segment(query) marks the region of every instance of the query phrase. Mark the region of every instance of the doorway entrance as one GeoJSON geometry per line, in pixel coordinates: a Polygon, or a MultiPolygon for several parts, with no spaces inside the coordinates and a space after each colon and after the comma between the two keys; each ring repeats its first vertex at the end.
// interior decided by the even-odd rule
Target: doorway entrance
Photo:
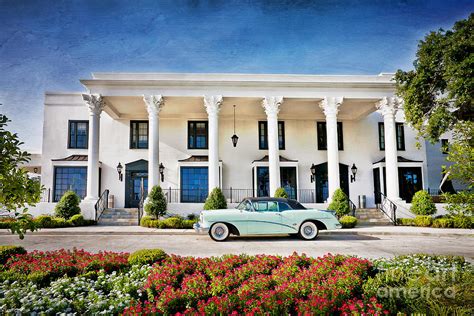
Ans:
{"type": "Polygon", "coordinates": [[[400,197],[408,203],[411,203],[413,197],[416,192],[423,189],[422,176],[422,172],[421,167],[398,167],[399,175],[399,185],[400,197]]]}
{"type": "Polygon", "coordinates": [[[144,198],[146,198],[148,190],[148,162],[145,160],[139,160],[125,165],[125,208],[137,208],[139,204],[141,198],[141,194],[142,182],[143,184],[143,190],[144,198]]]}
{"type": "MultiPolygon", "coordinates": [[[[297,175],[296,167],[280,167],[280,181],[281,185],[287,193],[290,199],[297,199],[297,175]]],[[[257,197],[266,197],[270,196],[275,192],[270,192],[269,185],[269,167],[256,167],[257,191],[257,197]]]]}
{"type": "MultiPolygon", "coordinates": [[[[328,200],[329,196],[328,187],[328,170],[327,163],[328,162],[316,165],[315,185],[316,187],[316,203],[324,203],[328,200]]],[[[341,163],[340,162],[339,167],[340,187],[347,196],[349,196],[349,179],[348,177],[349,173],[349,166],[341,163]]]]}

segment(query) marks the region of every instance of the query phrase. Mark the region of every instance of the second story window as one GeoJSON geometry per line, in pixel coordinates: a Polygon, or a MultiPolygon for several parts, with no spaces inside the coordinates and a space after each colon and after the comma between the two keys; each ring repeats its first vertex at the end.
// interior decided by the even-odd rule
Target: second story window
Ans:
{"type": "MultiPolygon", "coordinates": [[[[268,149],[268,128],[267,121],[260,121],[258,122],[259,132],[259,149],[265,150],[268,149]]],[[[285,129],[284,122],[279,120],[278,125],[278,135],[279,149],[284,151],[285,147],[285,129]]]]}
{"type": "MultiPolygon", "coordinates": [[[[405,150],[405,142],[404,131],[404,127],[403,123],[396,123],[396,134],[397,150],[401,150],[401,151],[405,150]]],[[[379,121],[378,125],[379,137],[379,149],[381,150],[385,150],[385,138],[384,123],[379,121]]]]}
{"type": "MultiPolygon", "coordinates": [[[[327,135],[326,122],[317,122],[317,136],[318,150],[327,150],[327,135]]],[[[338,144],[338,150],[344,150],[343,143],[343,126],[342,122],[337,122],[338,144]]]]}
{"type": "Polygon", "coordinates": [[[188,149],[208,149],[208,121],[188,121],[188,149]]]}
{"type": "Polygon", "coordinates": [[[75,149],[88,149],[88,125],[89,125],[88,121],[69,121],[68,148],[75,149]]]}
{"type": "Polygon", "coordinates": [[[147,149],[148,147],[148,121],[131,121],[130,124],[130,149],[147,149]]]}

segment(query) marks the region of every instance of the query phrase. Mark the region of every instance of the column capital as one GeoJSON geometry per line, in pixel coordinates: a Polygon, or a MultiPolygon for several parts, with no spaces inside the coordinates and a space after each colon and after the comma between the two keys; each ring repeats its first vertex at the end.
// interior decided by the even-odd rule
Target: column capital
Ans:
{"type": "Polygon", "coordinates": [[[327,116],[337,116],[338,112],[339,112],[339,108],[343,101],[343,97],[326,97],[320,102],[319,106],[323,111],[326,117],[327,116]]]}
{"type": "Polygon", "coordinates": [[[384,97],[379,101],[377,102],[376,107],[380,111],[383,116],[394,116],[399,109],[401,108],[402,102],[400,98],[396,97],[384,97]]]}
{"type": "Polygon", "coordinates": [[[267,116],[277,116],[279,112],[281,104],[283,103],[283,96],[267,96],[263,98],[262,102],[262,106],[264,109],[267,116]]]}
{"type": "Polygon", "coordinates": [[[143,99],[145,103],[147,110],[148,113],[150,117],[155,117],[159,115],[159,113],[164,105],[164,100],[162,96],[163,95],[143,95],[143,99]]]}
{"type": "Polygon", "coordinates": [[[216,115],[219,113],[221,106],[223,102],[223,98],[222,95],[203,95],[204,105],[209,116],[210,115],[216,115]]]}
{"type": "Polygon", "coordinates": [[[103,98],[100,94],[82,94],[83,99],[88,107],[90,115],[100,115],[102,111],[105,106],[105,102],[103,98]]]}

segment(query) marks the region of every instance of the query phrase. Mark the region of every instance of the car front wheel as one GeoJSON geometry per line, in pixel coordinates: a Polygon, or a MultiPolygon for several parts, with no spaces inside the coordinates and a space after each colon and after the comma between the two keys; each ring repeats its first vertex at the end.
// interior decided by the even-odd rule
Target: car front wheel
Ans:
{"type": "Polygon", "coordinates": [[[215,241],[220,241],[218,242],[224,241],[229,237],[230,233],[230,231],[227,225],[223,223],[216,223],[211,226],[209,233],[210,237],[215,241]]]}
{"type": "Polygon", "coordinates": [[[300,227],[299,232],[298,234],[301,239],[306,240],[311,240],[315,239],[318,235],[319,231],[317,226],[315,223],[307,221],[303,223],[300,227]]]}

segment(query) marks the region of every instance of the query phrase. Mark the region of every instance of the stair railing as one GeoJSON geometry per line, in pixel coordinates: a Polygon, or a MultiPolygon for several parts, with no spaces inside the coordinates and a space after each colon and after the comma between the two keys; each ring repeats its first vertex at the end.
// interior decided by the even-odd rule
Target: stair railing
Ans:
{"type": "Polygon", "coordinates": [[[397,205],[392,201],[384,194],[381,192],[377,192],[376,190],[375,195],[380,197],[380,203],[376,204],[377,209],[384,213],[390,220],[393,224],[395,227],[397,224],[397,217],[396,215],[397,205]]]}
{"type": "Polygon", "coordinates": [[[357,208],[355,204],[349,199],[349,204],[350,212],[351,216],[355,217],[356,215],[356,210],[357,208]]]}
{"type": "Polygon", "coordinates": [[[141,219],[143,215],[145,196],[144,198],[145,193],[144,188],[144,181],[142,177],[141,181],[140,190],[140,199],[138,205],[138,225],[140,226],[141,219]]]}
{"type": "Polygon", "coordinates": [[[104,211],[108,208],[108,203],[109,191],[107,188],[101,195],[99,199],[94,206],[95,210],[95,220],[98,222],[104,211]]]}

